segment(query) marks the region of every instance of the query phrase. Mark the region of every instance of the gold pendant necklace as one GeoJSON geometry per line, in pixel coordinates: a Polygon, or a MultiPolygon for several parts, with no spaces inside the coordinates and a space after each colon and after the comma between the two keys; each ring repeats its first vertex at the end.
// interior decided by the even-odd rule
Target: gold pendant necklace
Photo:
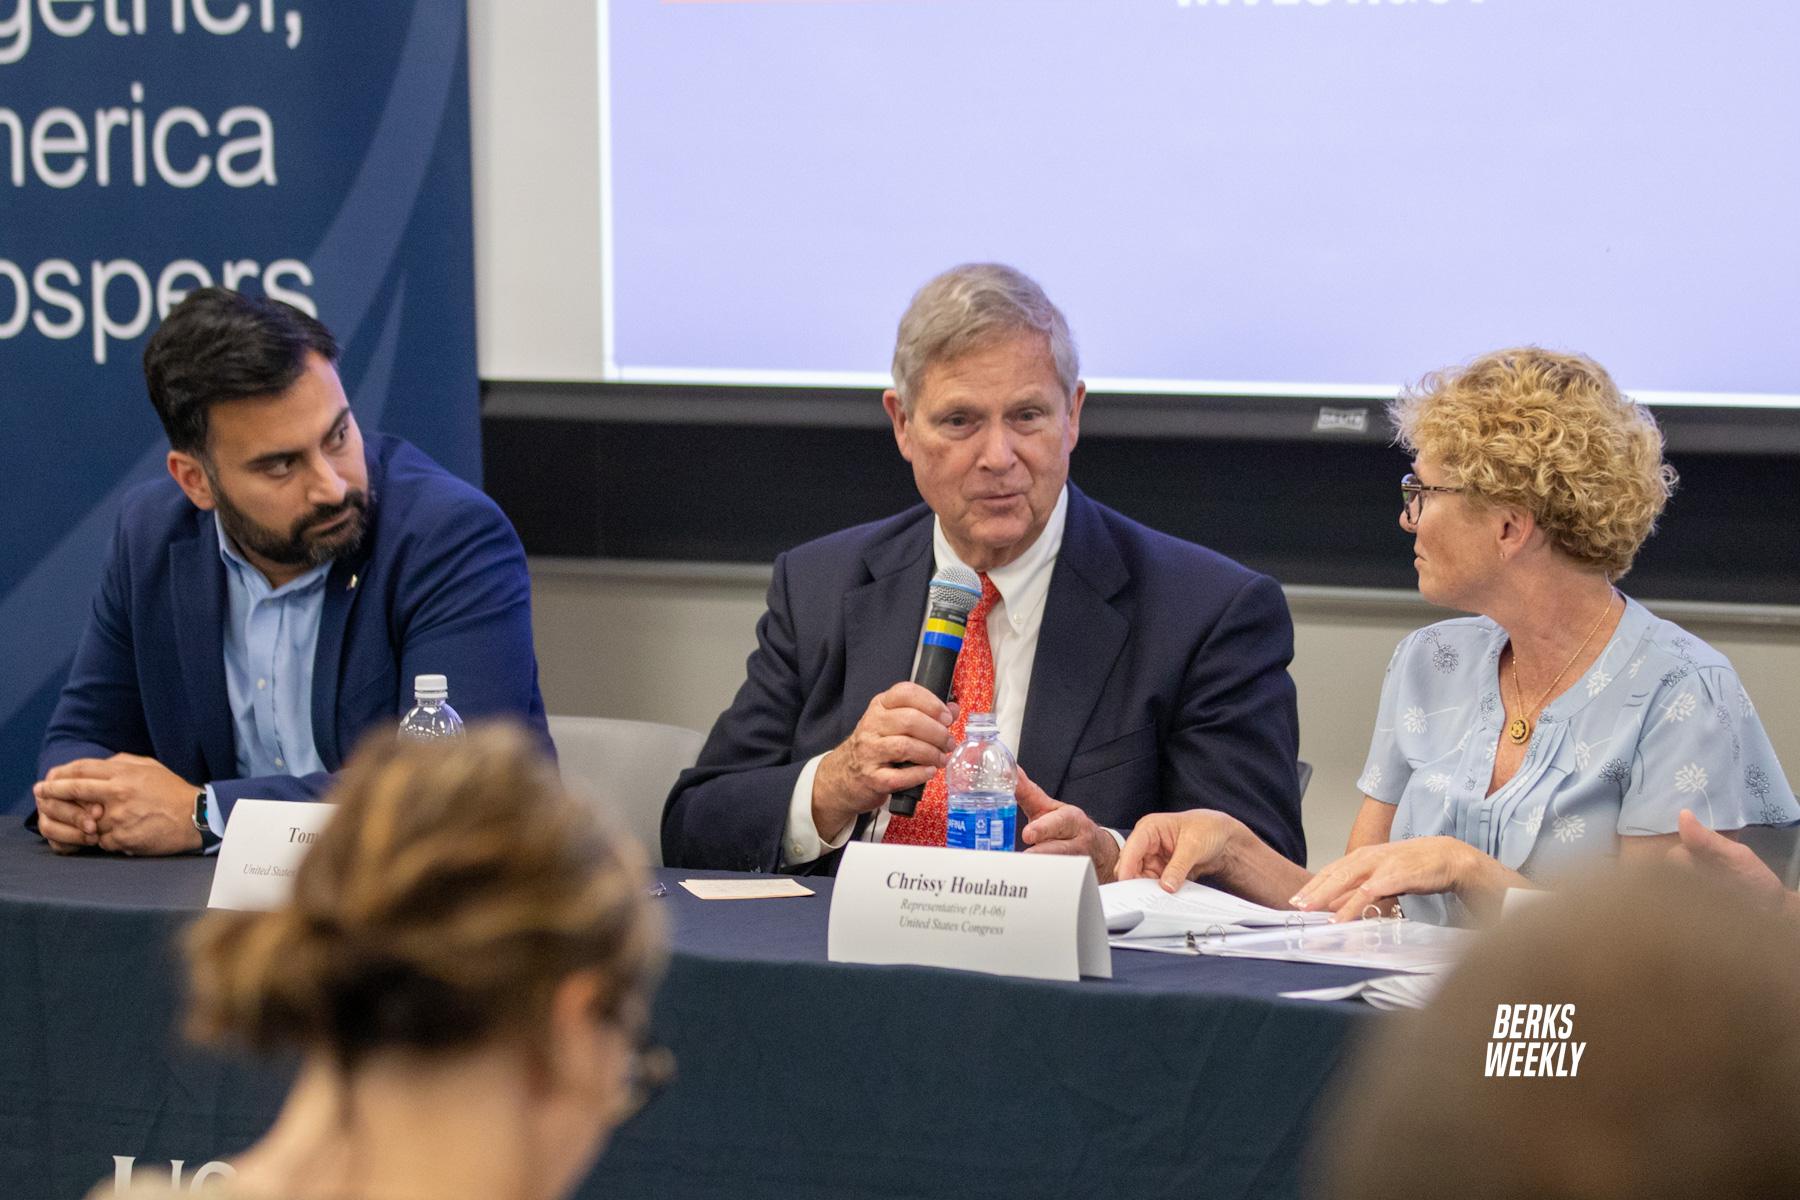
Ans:
{"type": "Polygon", "coordinates": [[[1524,745],[1529,739],[1533,729],[1532,720],[1565,674],[1586,648],[1610,611],[1615,592],[1609,588],[1609,595],[1605,606],[1585,638],[1529,709],[1524,707],[1517,666],[1516,647],[1511,662],[1511,666],[1516,702],[1519,706],[1514,717],[1506,726],[1507,737],[1516,745],[1524,745]]]}

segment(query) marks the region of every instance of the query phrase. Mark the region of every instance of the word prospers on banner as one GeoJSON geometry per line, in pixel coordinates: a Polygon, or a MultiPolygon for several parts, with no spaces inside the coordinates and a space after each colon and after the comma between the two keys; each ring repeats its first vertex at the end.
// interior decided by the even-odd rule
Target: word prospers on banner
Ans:
{"type": "MultiPolygon", "coordinates": [[[[116,102],[87,110],[54,103],[34,110],[0,103],[0,189],[153,188],[191,189],[215,181],[235,190],[278,186],[275,124],[265,108],[236,103],[212,113],[152,96],[141,81],[130,81],[116,102]]],[[[70,340],[88,332],[93,362],[105,364],[111,342],[135,339],[194,288],[216,285],[241,290],[254,282],[269,296],[318,316],[308,291],[315,281],[308,263],[294,256],[265,262],[230,255],[214,262],[186,256],[151,265],[126,257],[80,259],[76,256],[51,256],[34,263],[14,262],[0,246],[0,342],[31,331],[48,340],[70,340]]],[[[299,10],[273,0],[159,0],[11,0],[0,0],[0,70],[24,60],[44,38],[127,38],[165,32],[226,38],[237,35],[274,36],[291,51],[299,47],[304,26],[299,10]]]]}

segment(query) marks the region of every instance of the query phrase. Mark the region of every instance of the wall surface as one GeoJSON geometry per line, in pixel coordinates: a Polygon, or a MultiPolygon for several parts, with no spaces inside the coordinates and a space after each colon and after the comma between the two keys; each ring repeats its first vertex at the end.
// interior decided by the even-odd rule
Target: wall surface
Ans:
{"type": "Polygon", "coordinates": [[[591,0],[534,0],[530,3],[503,4],[469,3],[471,144],[474,163],[477,365],[482,379],[598,378],[603,364],[600,334],[603,306],[599,265],[601,248],[598,82],[596,78],[597,5],[591,0]]]}
{"type": "MultiPolygon", "coordinates": [[[[599,333],[606,301],[598,285],[603,193],[595,45],[601,33],[592,0],[545,0],[530,5],[469,4],[479,367],[486,381],[593,379],[602,367],[599,333]]],[[[540,558],[533,560],[538,654],[546,702],[552,712],[627,717],[707,729],[741,682],[768,576],[766,566],[655,564],[540,558]]],[[[1354,786],[1367,745],[1383,669],[1395,643],[1405,633],[1444,615],[1405,593],[1295,587],[1288,592],[1296,623],[1302,754],[1316,769],[1306,803],[1307,836],[1315,865],[1339,853],[1358,804],[1354,786]]],[[[1742,673],[1792,779],[1800,758],[1800,617],[1759,609],[1651,604],[1728,654],[1742,673]]],[[[1709,538],[1727,562],[1765,563],[1780,592],[1794,578],[1779,504],[1765,504],[1771,527],[1750,527],[1743,545],[1709,538]]],[[[533,446],[524,448],[542,506],[565,526],[603,502],[599,496],[572,496],[545,482],[548,465],[533,446]]],[[[602,461],[600,473],[631,491],[639,471],[667,463],[663,449],[633,445],[602,461]]],[[[1711,504],[1731,492],[1742,471],[1712,482],[1696,469],[1683,505],[1711,504]]],[[[747,538],[756,515],[738,504],[723,527],[747,538]]],[[[1123,508],[1155,524],[1160,505],[1147,495],[1123,508]]],[[[773,434],[789,450],[818,431],[785,429],[773,434]]],[[[1377,525],[1392,521],[1391,495],[1384,491],[1377,525]]],[[[529,527],[530,505],[519,505],[514,517],[529,527]]],[[[1723,524],[1700,513],[1696,527],[1723,524]]],[[[1334,487],[1332,504],[1344,505],[1344,490],[1334,487]]],[[[1226,502],[1208,495],[1209,511],[1226,502]]]]}
{"type": "MultiPolygon", "coordinates": [[[[550,712],[651,720],[706,730],[740,684],[769,577],[766,569],[729,566],[674,566],[536,559],[532,564],[538,657],[545,700],[550,712]]],[[[1303,808],[1311,860],[1315,867],[1340,854],[1359,803],[1354,782],[1363,764],[1383,671],[1396,643],[1405,633],[1446,615],[1409,595],[1291,588],[1289,598],[1296,625],[1296,656],[1292,671],[1300,697],[1301,755],[1316,768],[1303,808]]],[[[1650,603],[1652,610],[1679,622],[1730,657],[1744,679],[1792,781],[1800,766],[1800,625],[1760,623],[1755,609],[1704,616],[1698,608],[1650,603]]]]}

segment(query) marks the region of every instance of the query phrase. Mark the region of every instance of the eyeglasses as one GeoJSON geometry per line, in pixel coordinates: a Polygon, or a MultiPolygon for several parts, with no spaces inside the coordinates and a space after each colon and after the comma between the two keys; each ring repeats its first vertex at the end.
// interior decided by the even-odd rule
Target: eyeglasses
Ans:
{"type": "Polygon", "coordinates": [[[1412,472],[1403,476],[1400,486],[1403,498],[1403,513],[1407,524],[1416,524],[1422,511],[1425,494],[1456,494],[1464,492],[1466,488],[1423,484],[1412,472]]]}

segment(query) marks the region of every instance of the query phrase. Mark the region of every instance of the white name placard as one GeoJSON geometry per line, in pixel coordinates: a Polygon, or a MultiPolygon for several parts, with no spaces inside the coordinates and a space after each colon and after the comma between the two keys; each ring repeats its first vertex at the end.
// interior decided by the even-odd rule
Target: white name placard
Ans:
{"type": "Polygon", "coordinates": [[[851,842],[846,848],[836,878],[829,917],[828,958],[840,962],[930,965],[1041,979],[1074,980],[1082,976],[1111,978],[1111,956],[1092,862],[1083,857],[947,849],[851,842]]]}
{"type": "Polygon", "coordinates": [[[291,894],[294,874],[305,855],[335,811],[334,805],[315,802],[242,799],[233,806],[218,853],[208,907],[253,910],[275,909],[283,905],[291,894]]]}

